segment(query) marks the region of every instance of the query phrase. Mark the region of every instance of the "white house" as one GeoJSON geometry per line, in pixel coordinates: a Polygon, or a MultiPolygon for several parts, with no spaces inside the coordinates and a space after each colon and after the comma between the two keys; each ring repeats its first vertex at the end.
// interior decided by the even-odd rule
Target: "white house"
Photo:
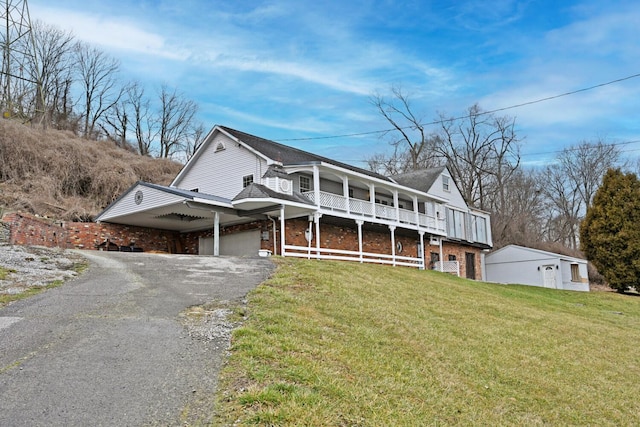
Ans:
{"type": "Polygon", "coordinates": [[[490,219],[488,213],[468,208],[445,166],[392,178],[222,126],[214,126],[202,145],[169,186],[138,182],[98,215],[97,221],[176,231],[180,233],[180,247],[191,253],[218,255],[256,255],[258,251],[290,256],[321,259],[338,259],[450,270],[474,279],[482,277],[482,256],[491,246],[490,219]]]}
{"type": "Polygon", "coordinates": [[[589,280],[586,260],[540,250],[514,245],[509,245],[485,255],[486,281],[501,283],[520,284],[558,289],[581,291],[589,291],[589,280]]]}

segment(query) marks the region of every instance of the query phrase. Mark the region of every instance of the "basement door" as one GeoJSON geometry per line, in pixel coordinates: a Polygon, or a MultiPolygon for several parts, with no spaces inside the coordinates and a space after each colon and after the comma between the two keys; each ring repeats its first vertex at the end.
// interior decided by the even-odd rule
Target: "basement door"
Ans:
{"type": "Polygon", "coordinates": [[[466,278],[475,280],[476,278],[475,257],[475,253],[471,253],[467,252],[465,254],[466,274],[466,278]]]}

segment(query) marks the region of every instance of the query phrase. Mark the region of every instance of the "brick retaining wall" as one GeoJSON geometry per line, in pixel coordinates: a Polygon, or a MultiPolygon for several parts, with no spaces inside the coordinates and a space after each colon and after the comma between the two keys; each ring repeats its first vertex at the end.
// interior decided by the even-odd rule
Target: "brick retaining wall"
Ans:
{"type": "Polygon", "coordinates": [[[8,243],[20,245],[34,245],[38,246],[97,250],[100,244],[108,241],[115,245],[129,247],[133,245],[146,251],[183,252],[180,234],[176,232],[147,228],[105,223],[73,222],[57,221],[22,213],[11,213],[3,216],[2,221],[9,230],[9,239],[8,243]]]}

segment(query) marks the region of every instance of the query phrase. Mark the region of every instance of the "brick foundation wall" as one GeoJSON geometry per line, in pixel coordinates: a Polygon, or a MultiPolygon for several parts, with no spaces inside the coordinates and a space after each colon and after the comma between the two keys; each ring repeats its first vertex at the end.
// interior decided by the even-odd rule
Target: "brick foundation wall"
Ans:
{"type": "MultiPolygon", "coordinates": [[[[358,251],[358,231],[354,222],[354,227],[339,226],[323,223],[320,219],[320,248],[327,248],[354,251],[358,251]]],[[[379,232],[363,228],[363,252],[391,255],[392,251],[390,231],[379,232]]],[[[310,244],[305,237],[305,231],[309,226],[309,222],[299,219],[294,219],[286,221],[286,244],[306,247],[310,244]]],[[[396,255],[411,257],[417,257],[419,237],[416,231],[415,238],[399,235],[395,235],[396,249],[396,255]],[[398,242],[402,248],[398,251],[398,242]]],[[[311,227],[314,234],[311,244],[312,248],[316,246],[315,223],[311,227]]]]}
{"type": "Polygon", "coordinates": [[[13,213],[4,215],[2,221],[9,230],[9,236],[8,243],[20,245],[34,245],[38,246],[97,250],[98,246],[108,241],[117,246],[134,246],[145,251],[184,252],[181,236],[176,232],[115,224],[55,221],[27,214],[13,213]]]}
{"type": "MultiPolygon", "coordinates": [[[[99,245],[108,241],[119,247],[133,245],[145,251],[157,251],[175,253],[198,254],[199,237],[213,237],[213,229],[183,234],[177,232],[107,223],[87,223],[55,221],[26,214],[13,213],[4,215],[0,224],[0,243],[3,236],[12,244],[97,250],[99,245]]],[[[325,248],[358,251],[358,237],[356,224],[352,227],[324,223],[320,220],[320,247],[325,248]]],[[[259,229],[266,239],[261,239],[261,248],[273,251],[275,255],[280,254],[280,222],[276,221],[276,243],[274,252],[273,221],[263,220],[220,228],[220,236],[228,235],[240,232],[259,229]]],[[[444,242],[443,247],[443,257],[446,262],[452,254],[459,263],[461,277],[466,277],[466,253],[473,253],[475,258],[475,279],[481,279],[481,249],[449,242],[444,242]]],[[[386,230],[381,232],[364,228],[363,233],[363,251],[378,254],[392,254],[390,232],[386,230]]],[[[304,235],[310,224],[305,219],[289,219],[285,225],[286,241],[288,245],[307,247],[308,243],[304,235]]],[[[396,234],[396,244],[400,243],[403,249],[395,253],[401,256],[418,257],[418,239],[417,232],[415,238],[396,234]]],[[[425,237],[425,256],[429,267],[432,252],[439,255],[439,247],[429,245],[428,237],[425,237]]],[[[312,247],[316,247],[315,223],[312,227],[314,236],[311,242],[312,247]]]]}
{"type": "MultiPolygon", "coordinates": [[[[474,247],[448,242],[443,242],[443,260],[448,262],[450,254],[459,262],[460,270],[460,277],[466,277],[466,270],[467,266],[466,261],[466,253],[474,253],[475,263],[475,277],[470,277],[468,278],[479,280],[482,278],[481,259],[482,250],[474,247]]],[[[430,269],[430,264],[431,254],[436,254],[439,258],[439,246],[430,246],[427,242],[425,246],[425,253],[427,261],[427,265],[430,269]]]]}

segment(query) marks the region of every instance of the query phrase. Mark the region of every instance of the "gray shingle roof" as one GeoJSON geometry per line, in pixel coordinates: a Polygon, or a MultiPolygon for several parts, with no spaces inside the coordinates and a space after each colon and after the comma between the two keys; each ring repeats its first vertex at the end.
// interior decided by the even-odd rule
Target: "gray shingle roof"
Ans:
{"type": "Polygon", "coordinates": [[[299,203],[308,204],[314,206],[312,202],[307,198],[296,192],[291,195],[280,193],[270,189],[263,185],[255,183],[250,184],[234,197],[233,201],[238,201],[238,200],[255,198],[256,199],[268,198],[279,199],[299,203]]]}
{"type": "Polygon", "coordinates": [[[284,170],[282,166],[275,164],[273,164],[269,166],[267,170],[263,176],[263,178],[276,178],[291,179],[291,178],[288,173],[284,170]]]}
{"type": "Polygon", "coordinates": [[[262,154],[271,159],[280,162],[284,165],[293,165],[314,162],[323,162],[352,171],[387,181],[391,181],[388,177],[363,169],[308,152],[249,134],[230,128],[223,126],[219,127],[262,154]]]}
{"type": "Polygon", "coordinates": [[[422,169],[409,172],[391,177],[394,181],[401,185],[427,193],[436,180],[445,169],[445,166],[433,167],[435,168],[422,169]]]}

